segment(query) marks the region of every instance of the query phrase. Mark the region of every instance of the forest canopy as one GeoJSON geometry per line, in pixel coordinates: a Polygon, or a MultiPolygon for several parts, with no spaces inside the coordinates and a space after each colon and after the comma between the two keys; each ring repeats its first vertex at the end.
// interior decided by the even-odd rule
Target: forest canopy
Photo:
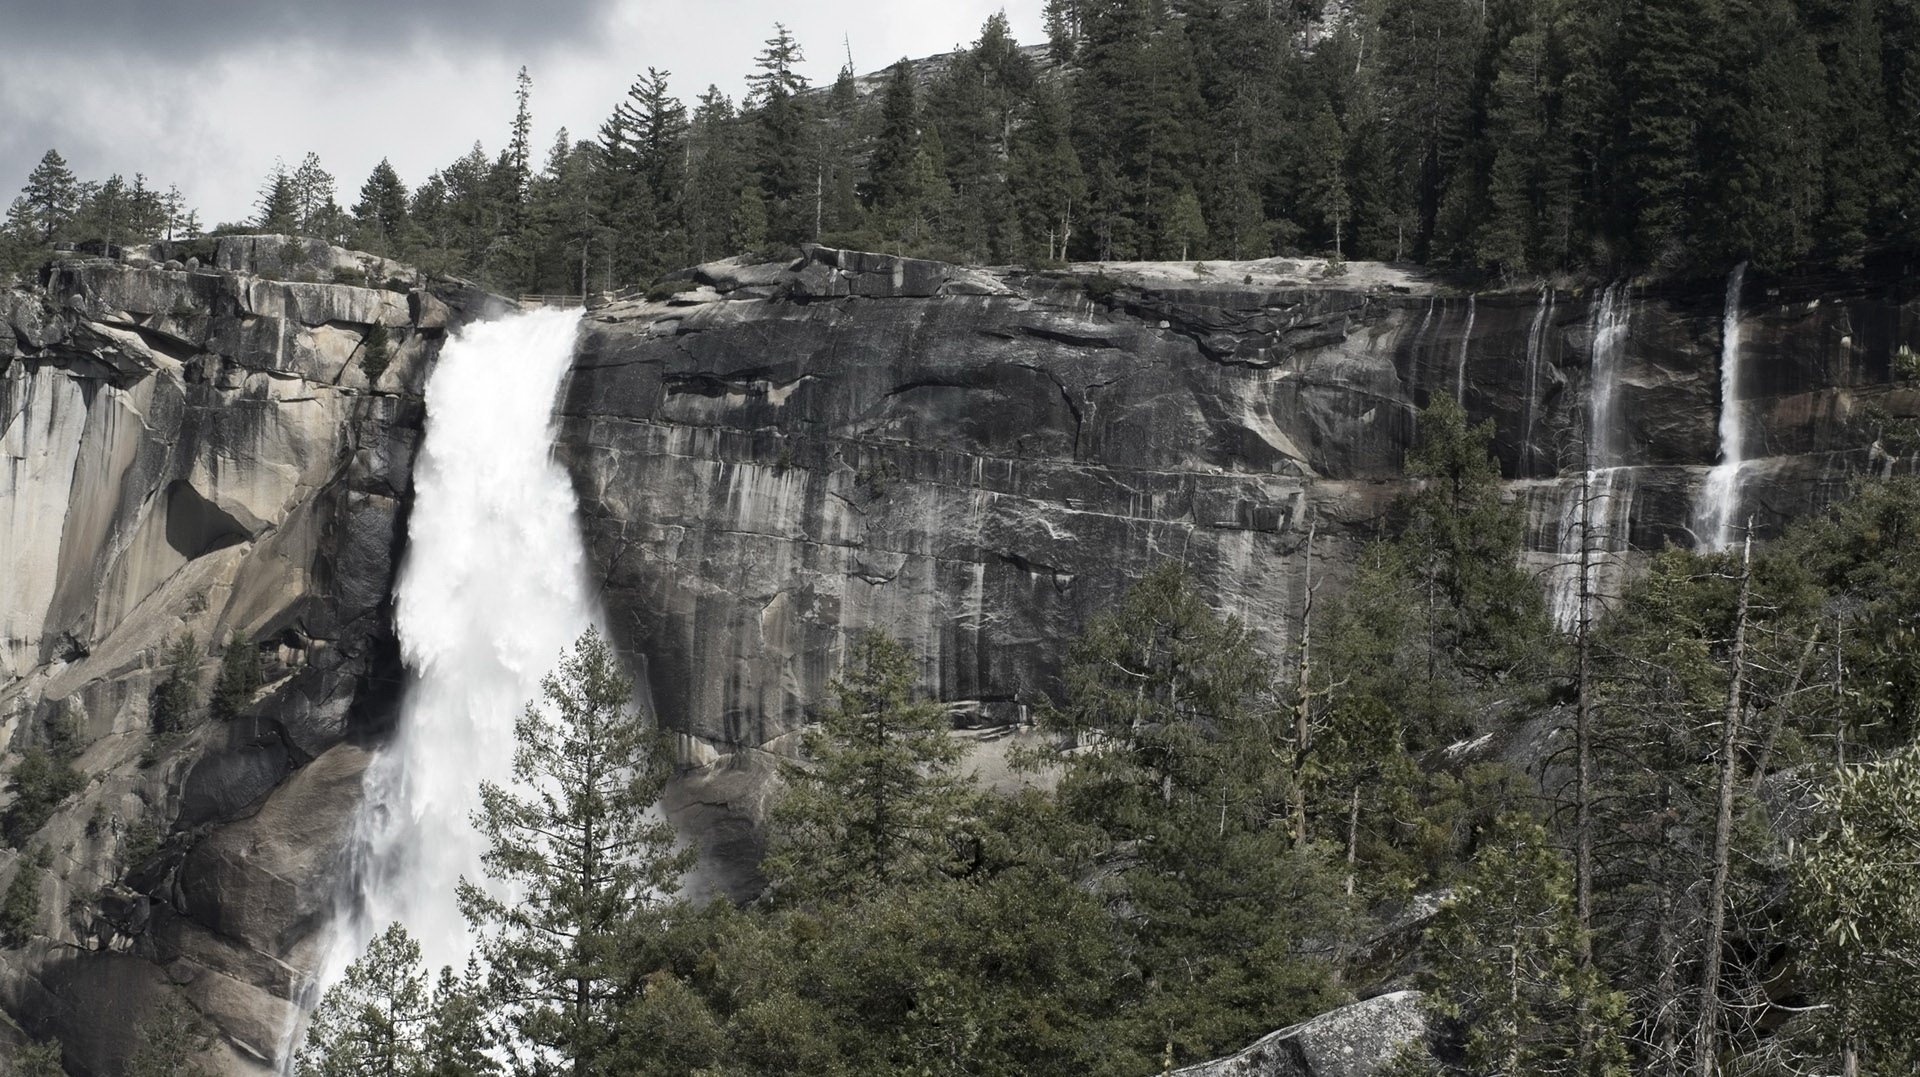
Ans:
{"type": "MultiPolygon", "coordinates": [[[[780,25],[749,65],[748,92],[737,102],[713,86],[689,98],[649,66],[588,138],[561,130],[543,153],[533,142],[533,81],[523,68],[498,150],[474,149],[411,185],[383,160],[359,185],[338,184],[315,155],[269,172],[253,218],[221,228],[311,234],[510,291],[569,294],[644,286],[664,272],[735,254],[782,253],[808,241],[981,263],[1018,264],[1063,260],[1252,259],[1284,254],[1420,262],[1486,279],[1715,273],[1740,260],[1770,268],[1909,269],[1920,244],[1920,10],[1907,0],[1377,0],[1327,7],[1256,0],[1046,0],[1046,42],[1016,43],[1003,15],[989,19],[970,48],[859,79],[850,65],[827,87],[801,77],[802,44],[780,25]]],[[[138,176],[81,181],[51,149],[29,177],[0,234],[0,261],[16,271],[38,262],[56,242],[128,243],[196,236],[203,225],[178,196],[138,176]]]]}

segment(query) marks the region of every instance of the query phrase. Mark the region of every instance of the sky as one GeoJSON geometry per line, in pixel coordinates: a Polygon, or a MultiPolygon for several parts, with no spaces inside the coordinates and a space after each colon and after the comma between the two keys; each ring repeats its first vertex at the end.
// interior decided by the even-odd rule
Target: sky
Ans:
{"type": "Polygon", "coordinates": [[[336,178],[339,201],[350,206],[370,168],[386,156],[411,186],[481,141],[491,155],[502,147],[513,114],[515,73],[524,64],[533,78],[532,110],[539,157],[563,125],[577,138],[592,136],[638,73],[651,66],[669,70],[674,91],[688,103],[711,83],[736,98],[775,21],[785,22],[806,52],[802,71],[816,84],[831,81],[850,49],[857,71],[879,70],[902,56],[927,56],[973,42],[987,17],[1004,7],[1020,42],[1042,41],[1039,0],[163,0],[0,0],[0,37],[10,44],[0,71],[0,207],[11,199],[46,149],[56,147],[82,179],[144,173],[153,187],[176,183],[205,224],[246,219],[276,157],[294,165],[310,150],[336,178]]]}

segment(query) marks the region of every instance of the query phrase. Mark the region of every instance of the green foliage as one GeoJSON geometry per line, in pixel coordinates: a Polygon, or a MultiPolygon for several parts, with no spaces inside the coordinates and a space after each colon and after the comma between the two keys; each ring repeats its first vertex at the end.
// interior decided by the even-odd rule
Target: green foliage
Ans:
{"type": "Polygon", "coordinates": [[[363,339],[362,352],[359,364],[370,385],[377,383],[391,362],[392,352],[389,332],[383,324],[375,323],[369,327],[363,339]]]}
{"type": "Polygon", "coordinates": [[[197,643],[191,634],[184,634],[166,646],[163,658],[166,674],[151,692],[149,703],[149,719],[153,732],[164,737],[183,733],[198,723],[200,702],[198,678],[201,654],[197,643]]]}
{"type": "Polygon", "coordinates": [[[1793,905],[1807,983],[1822,1006],[1813,1017],[1826,1047],[1834,1056],[1850,1056],[1863,1073],[1893,1073],[1920,1058],[1920,1034],[1912,1019],[1912,1002],[1920,993],[1920,874],[1911,869],[1912,850],[1920,847],[1920,750],[1909,747],[1868,763],[1841,768],[1820,792],[1820,825],[1801,850],[1792,869],[1793,905]]]}
{"type": "Polygon", "coordinates": [[[12,1073],[19,1077],[66,1077],[66,1071],[62,1065],[62,1046],[57,1042],[49,1042],[21,1047],[14,1056],[12,1073]]]}
{"type": "Polygon", "coordinates": [[[372,939],[366,952],[348,967],[341,981],[328,990],[310,1017],[305,1041],[295,1060],[297,1077],[356,1077],[366,1074],[418,1077],[427,1073],[424,1038],[431,1011],[427,978],[419,946],[397,922],[372,939]]]}
{"type": "Polygon", "coordinates": [[[1628,1073],[1621,1033],[1624,999],[1606,988],[1595,971],[1580,964],[1581,928],[1576,921],[1569,865],[1549,844],[1544,827],[1525,815],[1505,814],[1486,833],[1468,873],[1425,935],[1423,984],[1432,1014],[1463,1048],[1459,1064],[1448,1071],[1476,1075],[1559,1072],[1622,1075],[1628,1073]],[[1584,1023],[1591,1031],[1592,1044],[1582,1057],[1579,1030],[1584,1023]]]}
{"type": "Polygon", "coordinates": [[[82,751],[81,734],[69,700],[46,724],[42,743],[32,744],[21,751],[7,782],[10,801],[0,816],[0,833],[13,848],[20,849],[50,818],[59,805],[85,785],[85,778],[71,765],[82,751]]]}
{"type": "Polygon", "coordinates": [[[9,947],[23,946],[31,937],[37,925],[40,911],[40,886],[44,876],[44,849],[39,853],[23,853],[16,858],[16,869],[3,896],[0,896],[0,939],[9,947]]]}
{"type": "Polygon", "coordinates": [[[801,901],[932,879],[951,864],[966,792],[954,770],[960,755],[944,706],[915,698],[916,671],[912,656],[900,644],[877,632],[866,632],[853,640],[845,673],[832,684],[834,700],[804,737],[802,766],[788,768],[787,789],[774,809],[771,843],[765,869],[781,901],[801,901]]]}
{"type": "Polygon", "coordinates": [[[198,1012],[177,996],[171,996],[153,1009],[137,1029],[137,1046],[127,1061],[124,1071],[125,1077],[211,1077],[212,1071],[202,1063],[215,1044],[215,1034],[198,1012]]]}
{"type": "Polygon", "coordinates": [[[1063,822],[1080,833],[1069,844],[1087,851],[1096,891],[1112,910],[1127,910],[1117,921],[1129,965],[1124,1037],[1146,1059],[1167,1043],[1181,1060],[1200,1059],[1339,1001],[1327,947],[1347,930],[1339,879],[1322,848],[1293,846],[1277,818],[1276,792],[1285,786],[1271,742],[1270,671],[1242,624],[1217,617],[1193,591],[1181,569],[1169,565],[1142,580],[1111,610],[1095,617],[1070,649],[1064,675],[1065,697],[1042,714],[1041,727],[1057,737],[1054,759],[1064,768],[1057,792],[1063,822]]]}
{"type": "Polygon", "coordinates": [[[515,887],[517,900],[505,902],[468,879],[459,885],[460,906],[477,931],[509,1025],[522,1041],[556,1053],[584,1071],[594,1066],[609,1040],[608,1025],[619,1001],[622,947],[631,933],[650,931],[649,918],[677,889],[680,875],[691,865],[691,850],[676,851],[673,829],[652,812],[672,768],[665,739],[630,708],[633,687],[606,641],[590,628],[543,681],[543,701],[529,704],[515,728],[514,777],[520,791],[484,782],[474,822],[490,843],[484,861],[489,876],[515,887]]]}
{"type": "Polygon", "coordinates": [[[227,721],[240,717],[258,689],[262,679],[259,652],[244,632],[236,632],[230,638],[222,655],[220,672],[209,705],[209,716],[217,721],[227,721]]]}

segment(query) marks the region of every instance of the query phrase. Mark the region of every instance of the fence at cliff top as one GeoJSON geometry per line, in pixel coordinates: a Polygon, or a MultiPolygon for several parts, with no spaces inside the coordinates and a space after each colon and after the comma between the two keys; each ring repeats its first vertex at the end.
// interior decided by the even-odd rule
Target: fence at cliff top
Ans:
{"type": "MultiPolygon", "coordinates": [[[[426,386],[427,416],[408,527],[408,549],[395,586],[395,625],[410,678],[397,731],[368,768],[324,959],[301,1002],[309,1010],[376,932],[398,921],[419,941],[429,968],[464,965],[470,942],[454,891],[461,877],[487,884],[480,860],[486,844],[470,823],[482,780],[511,788],[515,717],[540,694],[540,680],[598,613],[583,570],[585,558],[572,483],[552,455],[554,401],[570,364],[580,314],[574,310],[534,309],[466,326],[448,343],[426,386]]],[[[280,1052],[282,1072],[290,1072],[304,1018],[285,1030],[280,1052]]]]}
{"type": "Polygon", "coordinates": [[[579,295],[553,295],[523,294],[518,297],[518,303],[524,307],[580,308],[586,306],[586,297],[579,295]]]}

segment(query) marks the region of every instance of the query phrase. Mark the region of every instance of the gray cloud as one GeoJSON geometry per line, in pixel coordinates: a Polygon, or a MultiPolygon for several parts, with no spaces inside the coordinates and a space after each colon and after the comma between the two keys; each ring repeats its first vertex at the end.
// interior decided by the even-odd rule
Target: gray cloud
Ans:
{"type": "Polygon", "coordinates": [[[424,38],[452,43],[490,42],[521,47],[580,38],[597,32],[616,0],[285,0],[27,0],[10,10],[5,19],[8,36],[18,42],[78,51],[135,49],[151,62],[180,67],[186,75],[210,53],[257,44],[297,40],[316,45],[334,44],[383,53],[424,38]]]}

